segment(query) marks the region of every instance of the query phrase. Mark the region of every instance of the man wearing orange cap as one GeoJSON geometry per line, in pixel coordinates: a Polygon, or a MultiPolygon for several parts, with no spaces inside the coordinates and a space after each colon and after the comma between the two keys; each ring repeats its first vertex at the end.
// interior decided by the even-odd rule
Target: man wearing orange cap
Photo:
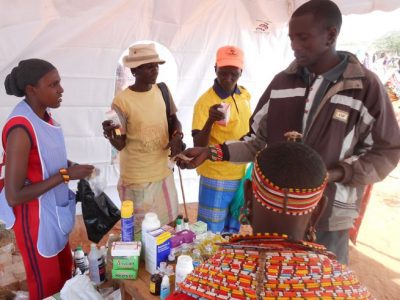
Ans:
{"type": "MultiPolygon", "coordinates": [[[[207,90],[197,101],[194,108],[192,127],[192,135],[195,146],[207,146],[211,144],[222,143],[228,140],[238,139],[249,130],[249,119],[251,115],[250,102],[250,95],[245,88],[236,84],[242,73],[244,59],[242,50],[234,46],[225,46],[218,49],[216,57],[215,71],[217,76],[212,87],[207,90]]],[[[246,169],[246,164],[233,164],[229,162],[222,162],[214,163],[207,161],[196,169],[200,176],[198,220],[206,222],[210,231],[217,232],[238,232],[240,225],[238,221],[229,214],[229,207],[246,169]]]]}

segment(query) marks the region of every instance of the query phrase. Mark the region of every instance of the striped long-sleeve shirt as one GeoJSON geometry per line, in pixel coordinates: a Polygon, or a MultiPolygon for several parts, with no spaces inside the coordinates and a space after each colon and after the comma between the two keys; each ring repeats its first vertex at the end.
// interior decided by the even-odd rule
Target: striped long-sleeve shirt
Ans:
{"type": "Polygon", "coordinates": [[[392,169],[396,167],[400,157],[400,130],[385,89],[375,74],[368,70],[351,53],[339,52],[349,58],[341,75],[327,86],[313,115],[308,115],[309,104],[307,106],[313,84],[308,83],[302,71],[294,61],[287,69],[276,75],[262,96],[250,121],[251,131],[238,142],[227,142],[223,145],[224,159],[234,162],[245,162],[254,160],[256,152],[270,144],[284,140],[284,133],[291,131],[302,132],[304,141],[321,155],[328,169],[341,165],[344,170],[344,176],[340,182],[329,183],[325,193],[329,200],[327,208],[319,223],[319,229],[329,231],[349,229],[358,215],[358,207],[361,195],[365,185],[383,180],[392,169]],[[304,117],[311,118],[305,127],[304,117]]]}

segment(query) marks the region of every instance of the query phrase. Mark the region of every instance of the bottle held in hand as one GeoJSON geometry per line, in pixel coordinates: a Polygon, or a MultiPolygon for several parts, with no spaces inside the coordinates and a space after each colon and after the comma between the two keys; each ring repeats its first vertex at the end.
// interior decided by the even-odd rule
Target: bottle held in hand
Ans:
{"type": "Polygon", "coordinates": [[[122,125],[121,119],[117,112],[115,110],[111,110],[106,112],[106,116],[107,120],[110,120],[114,126],[120,126],[114,130],[115,137],[116,136],[120,136],[125,133],[124,127],[122,125]]]}

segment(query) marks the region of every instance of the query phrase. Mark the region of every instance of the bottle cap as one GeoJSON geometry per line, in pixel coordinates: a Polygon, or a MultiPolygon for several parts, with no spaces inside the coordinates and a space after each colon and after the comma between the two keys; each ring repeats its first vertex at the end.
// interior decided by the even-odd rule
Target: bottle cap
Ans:
{"type": "Polygon", "coordinates": [[[174,261],[175,259],[175,254],[174,253],[170,253],[168,256],[168,260],[170,261],[174,261]]]}
{"type": "Polygon", "coordinates": [[[126,200],[122,202],[121,211],[121,218],[130,218],[132,216],[134,208],[133,207],[133,201],[127,200],[126,200]]]}
{"type": "MultiPolygon", "coordinates": [[[[181,269],[179,270],[184,270],[189,273],[193,270],[193,260],[191,256],[182,254],[178,257],[178,261],[176,265],[176,270],[181,269]]],[[[177,272],[178,274],[178,271],[177,272]]]]}
{"type": "Polygon", "coordinates": [[[170,283],[170,281],[168,275],[164,275],[162,279],[162,283],[161,284],[165,286],[165,285],[169,285],[170,283]]]}
{"type": "Polygon", "coordinates": [[[184,222],[187,223],[189,222],[189,220],[186,216],[186,218],[184,218],[184,222]]]}
{"type": "Polygon", "coordinates": [[[82,248],[81,246],[77,246],[75,250],[75,251],[79,251],[83,249],[82,248]]]}
{"type": "Polygon", "coordinates": [[[156,213],[150,212],[149,212],[145,214],[145,218],[144,219],[149,222],[156,222],[158,221],[158,217],[156,213]]]}
{"type": "Polygon", "coordinates": [[[184,267],[182,268],[193,267],[193,265],[192,258],[190,256],[186,255],[180,255],[178,258],[177,265],[184,267]]]}

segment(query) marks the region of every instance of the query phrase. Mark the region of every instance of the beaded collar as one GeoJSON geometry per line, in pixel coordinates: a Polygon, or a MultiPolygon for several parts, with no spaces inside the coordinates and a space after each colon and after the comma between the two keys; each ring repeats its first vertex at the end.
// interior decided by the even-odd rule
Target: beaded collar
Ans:
{"type": "Polygon", "coordinates": [[[209,259],[195,268],[193,272],[189,274],[183,282],[178,284],[180,290],[196,299],[250,300],[255,299],[273,300],[282,299],[294,300],[329,299],[370,299],[371,296],[367,289],[360,284],[355,274],[339,263],[320,252],[325,248],[319,245],[305,242],[293,242],[287,235],[271,234],[266,233],[255,236],[233,236],[228,243],[221,244],[221,248],[209,259]]]}
{"type": "Polygon", "coordinates": [[[288,214],[289,215],[301,215],[310,213],[317,205],[323,194],[323,192],[327,183],[327,175],[321,184],[321,185],[315,188],[304,189],[292,188],[282,188],[276,185],[263,175],[256,158],[252,175],[252,180],[253,192],[256,200],[264,207],[275,212],[288,214]]]}

